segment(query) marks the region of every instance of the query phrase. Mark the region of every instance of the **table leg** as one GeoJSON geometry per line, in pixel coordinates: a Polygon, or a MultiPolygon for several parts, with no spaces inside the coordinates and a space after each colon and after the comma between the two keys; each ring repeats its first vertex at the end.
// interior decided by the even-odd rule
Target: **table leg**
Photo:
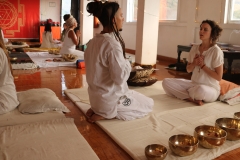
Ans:
{"type": "Polygon", "coordinates": [[[231,58],[229,58],[227,59],[228,63],[228,67],[227,74],[231,75],[232,65],[233,59],[231,58]]]}
{"type": "Polygon", "coordinates": [[[180,58],[182,51],[179,50],[177,51],[178,53],[177,63],[180,63],[180,58]]]}

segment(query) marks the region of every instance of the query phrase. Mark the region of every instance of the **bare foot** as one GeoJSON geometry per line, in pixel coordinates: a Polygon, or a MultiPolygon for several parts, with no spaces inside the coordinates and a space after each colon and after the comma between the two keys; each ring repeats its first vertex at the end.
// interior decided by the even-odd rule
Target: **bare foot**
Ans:
{"type": "Polygon", "coordinates": [[[201,106],[204,104],[202,100],[194,100],[191,98],[186,99],[201,106]]]}
{"type": "Polygon", "coordinates": [[[86,117],[89,118],[94,114],[93,110],[91,108],[87,110],[89,111],[86,112],[86,117]]]}
{"type": "Polygon", "coordinates": [[[92,116],[87,119],[89,121],[87,122],[94,123],[95,121],[107,119],[99,115],[94,113],[92,116]]]}

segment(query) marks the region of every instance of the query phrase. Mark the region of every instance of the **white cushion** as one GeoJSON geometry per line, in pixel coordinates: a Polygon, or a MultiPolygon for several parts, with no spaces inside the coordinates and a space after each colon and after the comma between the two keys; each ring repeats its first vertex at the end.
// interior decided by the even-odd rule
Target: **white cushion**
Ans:
{"type": "Polygon", "coordinates": [[[50,111],[55,111],[70,112],[68,108],[61,102],[53,91],[47,88],[41,88],[37,89],[31,89],[17,93],[18,99],[20,103],[18,107],[18,110],[22,113],[38,113],[50,111]]]}

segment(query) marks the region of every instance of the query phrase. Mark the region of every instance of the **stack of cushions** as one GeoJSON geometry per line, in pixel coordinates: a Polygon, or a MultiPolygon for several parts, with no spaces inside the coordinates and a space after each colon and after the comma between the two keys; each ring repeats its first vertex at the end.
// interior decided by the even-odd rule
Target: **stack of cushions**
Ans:
{"type": "Polygon", "coordinates": [[[220,92],[219,100],[227,103],[230,105],[235,105],[240,103],[240,86],[237,84],[227,81],[223,79],[219,82],[220,86],[221,89],[220,92]]]}
{"type": "Polygon", "coordinates": [[[127,82],[129,86],[148,86],[154,84],[157,80],[157,78],[152,76],[149,76],[153,73],[154,69],[152,68],[144,68],[142,69],[136,69],[131,72],[129,78],[127,82]]]}

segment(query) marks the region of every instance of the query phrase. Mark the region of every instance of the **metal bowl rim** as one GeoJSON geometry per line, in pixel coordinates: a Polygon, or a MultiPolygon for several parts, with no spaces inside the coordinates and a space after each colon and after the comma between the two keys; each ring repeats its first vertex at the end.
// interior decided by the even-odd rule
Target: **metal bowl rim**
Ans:
{"type": "Polygon", "coordinates": [[[199,144],[199,140],[195,137],[191,135],[183,134],[177,134],[179,135],[174,135],[169,138],[168,142],[172,145],[181,147],[181,145],[176,145],[171,142],[170,139],[171,138],[175,136],[189,136],[195,139],[196,139],[197,143],[193,145],[188,146],[184,146],[189,148],[192,147],[200,145],[199,144]]]}
{"type": "Polygon", "coordinates": [[[237,130],[238,131],[239,130],[240,132],[240,129],[230,128],[222,126],[218,123],[217,122],[218,120],[223,119],[228,119],[235,120],[239,121],[240,124],[240,119],[232,118],[219,118],[215,121],[215,125],[216,124],[221,128],[225,128],[222,130],[226,129],[231,130],[237,130]]]}
{"type": "Polygon", "coordinates": [[[167,151],[159,155],[154,155],[157,156],[161,156],[165,154],[168,154],[168,150],[166,146],[159,144],[150,144],[146,146],[145,149],[145,153],[147,148],[147,147],[153,145],[157,145],[162,147],[167,151]]]}
{"type": "Polygon", "coordinates": [[[218,138],[211,137],[211,138],[212,139],[219,139],[226,138],[227,137],[227,133],[224,129],[213,126],[209,125],[201,125],[201,126],[197,126],[194,130],[194,132],[198,133],[197,134],[198,136],[208,138],[210,138],[210,137],[201,135],[198,134],[199,133],[195,131],[197,130],[195,129],[202,126],[207,126],[213,127],[217,129],[222,130],[225,134],[225,136],[218,138]]]}

